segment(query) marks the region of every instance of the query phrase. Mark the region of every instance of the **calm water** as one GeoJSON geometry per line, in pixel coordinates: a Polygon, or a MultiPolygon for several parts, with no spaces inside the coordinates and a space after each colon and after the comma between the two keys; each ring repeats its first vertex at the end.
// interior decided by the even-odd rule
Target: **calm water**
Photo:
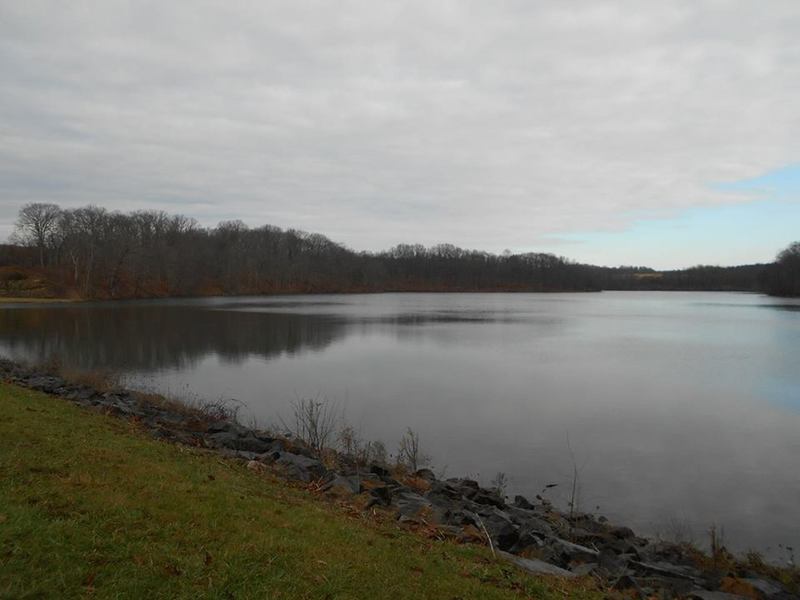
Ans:
{"type": "Polygon", "coordinates": [[[727,543],[740,550],[753,547],[779,558],[779,544],[800,546],[800,303],[747,294],[606,292],[599,294],[411,294],[184,300],[64,306],[23,306],[0,309],[0,353],[19,359],[41,361],[55,355],[74,368],[117,368],[137,383],[178,395],[237,399],[244,404],[244,417],[274,424],[296,397],[320,397],[335,401],[366,438],[383,440],[391,451],[407,426],[417,430],[437,469],[452,475],[472,475],[486,484],[501,470],[512,480],[509,491],[533,496],[549,483],[560,484],[546,493],[564,506],[575,460],[579,468],[580,506],[650,534],[694,536],[701,543],[711,523],[724,527],[727,543]]]}

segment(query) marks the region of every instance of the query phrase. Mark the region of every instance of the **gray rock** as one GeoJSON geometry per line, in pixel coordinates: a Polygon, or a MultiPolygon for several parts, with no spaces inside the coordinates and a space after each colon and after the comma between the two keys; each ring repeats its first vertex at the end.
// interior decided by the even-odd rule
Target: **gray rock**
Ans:
{"type": "Polygon", "coordinates": [[[207,433],[212,434],[229,431],[229,422],[225,421],[215,421],[208,425],[207,429],[207,433]]]}
{"type": "Polygon", "coordinates": [[[508,514],[514,522],[520,525],[524,529],[543,534],[550,535],[554,533],[551,525],[543,519],[536,513],[528,509],[524,509],[513,506],[506,506],[504,510],[508,514]]]}
{"type": "Polygon", "coordinates": [[[572,572],[561,568],[557,566],[540,560],[523,558],[503,551],[499,551],[498,555],[528,572],[535,575],[551,575],[569,578],[574,578],[576,575],[572,572]]]}
{"type": "Polygon", "coordinates": [[[570,569],[571,572],[578,577],[590,575],[598,570],[598,563],[584,563],[575,566],[570,569]]]}
{"type": "Polygon", "coordinates": [[[699,590],[695,590],[689,593],[688,599],[693,600],[748,600],[746,597],[735,594],[733,594],[717,591],[699,590]]]}
{"type": "Polygon", "coordinates": [[[43,375],[37,375],[29,378],[27,382],[27,387],[43,392],[52,393],[57,389],[64,386],[65,382],[59,377],[43,375]]]}
{"type": "Polygon", "coordinates": [[[249,461],[253,461],[259,459],[260,455],[254,452],[238,450],[235,451],[233,456],[237,458],[243,459],[249,461]]]}
{"type": "Polygon", "coordinates": [[[466,512],[466,514],[472,517],[475,525],[479,528],[485,527],[491,538],[495,546],[501,550],[507,551],[513,548],[520,540],[520,534],[519,529],[503,511],[494,509],[490,512],[483,512],[482,514],[466,512]]]}
{"type": "Polygon", "coordinates": [[[453,485],[446,482],[434,481],[426,495],[434,504],[449,508],[457,508],[462,504],[458,501],[463,500],[463,494],[453,485]]]}
{"type": "Polygon", "coordinates": [[[315,470],[323,473],[325,470],[320,461],[316,459],[311,458],[301,455],[289,452],[282,452],[277,462],[280,464],[294,464],[308,470],[315,470]]]}
{"type": "Polygon", "coordinates": [[[518,533],[518,540],[509,551],[513,553],[518,554],[531,547],[542,548],[545,544],[545,536],[535,530],[527,529],[520,529],[518,533]]]}
{"type": "Polygon", "coordinates": [[[687,565],[693,562],[687,557],[685,551],[680,545],[668,542],[659,541],[650,543],[643,547],[639,552],[645,561],[653,564],[662,563],[677,565],[687,565]]]}
{"type": "Polygon", "coordinates": [[[173,438],[173,434],[168,430],[158,427],[160,428],[156,428],[150,429],[150,433],[154,438],[159,439],[168,440],[173,438]]]}
{"type": "Polygon", "coordinates": [[[226,431],[222,431],[211,434],[208,438],[212,446],[220,448],[225,448],[238,449],[238,443],[239,437],[234,433],[226,431]]]}
{"type": "Polygon", "coordinates": [[[244,437],[253,435],[253,431],[233,421],[225,420],[218,420],[220,421],[215,421],[209,424],[207,428],[207,432],[212,434],[216,433],[225,432],[233,434],[240,437],[244,437]]]}
{"type": "Polygon", "coordinates": [[[771,598],[786,593],[782,585],[775,581],[758,578],[745,578],[742,580],[761,593],[767,598],[771,598]]]}
{"type": "Polygon", "coordinates": [[[326,475],[327,470],[320,461],[307,457],[287,452],[282,452],[275,463],[280,466],[289,477],[306,482],[310,482],[314,479],[318,479],[326,475]]]}
{"type": "Polygon", "coordinates": [[[398,482],[390,479],[391,480],[384,480],[387,486],[390,490],[393,496],[399,494],[412,493],[416,494],[416,492],[409,487],[404,485],[402,485],[398,482]]]}
{"type": "Polygon", "coordinates": [[[471,500],[476,503],[486,505],[494,506],[500,508],[505,508],[505,501],[497,494],[493,492],[481,489],[480,489],[471,496],[471,500]]]}
{"type": "Polygon", "coordinates": [[[326,492],[333,491],[342,491],[349,494],[358,494],[361,490],[361,482],[359,477],[355,476],[350,476],[346,477],[341,475],[336,475],[322,487],[322,491],[326,492]]]}
{"type": "Polygon", "coordinates": [[[630,539],[635,537],[635,533],[631,529],[627,527],[618,527],[613,527],[608,530],[608,533],[615,537],[619,539],[625,540],[630,539]]]}
{"type": "Polygon", "coordinates": [[[448,479],[447,481],[454,490],[462,496],[468,499],[470,499],[478,493],[480,489],[479,485],[476,481],[467,479],[457,479],[448,479]]]}
{"type": "Polygon", "coordinates": [[[566,564],[572,561],[585,562],[590,562],[597,561],[600,553],[596,550],[577,544],[558,538],[549,538],[548,543],[562,558],[566,564]]]}
{"type": "Polygon", "coordinates": [[[159,419],[165,423],[176,426],[185,426],[186,422],[186,417],[183,415],[171,413],[167,411],[161,411],[159,415],[159,419]]]}
{"type": "Polygon", "coordinates": [[[414,474],[415,477],[420,478],[429,482],[432,482],[436,480],[435,474],[431,470],[426,468],[418,469],[414,474]]]}
{"type": "Polygon", "coordinates": [[[418,517],[422,511],[430,509],[433,506],[429,500],[411,491],[405,491],[393,495],[391,502],[398,510],[399,515],[406,518],[414,519],[418,517]]]}
{"type": "Polygon", "coordinates": [[[617,555],[613,551],[604,548],[600,551],[597,563],[609,576],[614,576],[618,577],[624,575],[631,574],[627,568],[628,562],[623,558],[617,555]]]}
{"type": "Polygon", "coordinates": [[[173,441],[182,444],[192,446],[196,446],[196,439],[193,433],[188,432],[184,431],[173,431],[173,441]]]}
{"type": "Polygon", "coordinates": [[[640,586],[644,589],[645,595],[649,597],[660,591],[667,593],[674,597],[684,598],[688,594],[698,586],[690,580],[665,576],[655,576],[643,577],[637,576],[636,580],[640,586]]]}
{"type": "Polygon", "coordinates": [[[368,507],[375,505],[384,506],[389,506],[392,499],[391,490],[386,486],[379,487],[376,487],[370,490],[370,495],[372,496],[372,500],[368,503],[368,507]]]}
{"type": "Polygon", "coordinates": [[[522,509],[529,510],[534,510],[536,505],[531,504],[525,497],[517,494],[514,498],[514,506],[522,509]]]}
{"type": "Polygon", "coordinates": [[[630,564],[637,572],[658,576],[662,576],[695,581],[699,583],[701,573],[698,570],[688,566],[678,565],[665,562],[648,563],[635,561],[631,561],[630,564]]]}
{"type": "Polygon", "coordinates": [[[314,478],[310,472],[294,464],[285,464],[281,466],[283,475],[288,479],[292,479],[306,483],[311,483],[314,478]]]}
{"type": "Polygon", "coordinates": [[[272,437],[262,433],[254,432],[254,436],[259,440],[268,444],[276,451],[285,451],[289,450],[286,443],[281,439],[272,437]]]}
{"type": "Polygon", "coordinates": [[[274,451],[274,442],[266,442],[252,435],[238,438],[237,445],[237,449],[261,454],[274,451]]]}
{"type": "Polygon", "coordinates": [[[233,431],[224,430],[210,435],[208,439],[214,447],[225,448],[262,454],[275,451],[275,442],[268,443],[252,435],[242,437],[233,431]]]}
{"type": "Polygon", "coordinates": [[[75,399],[84,401],[89,400],[95,395],[95,391],[90,388],[83,387],[75,391],[75,399]]]}

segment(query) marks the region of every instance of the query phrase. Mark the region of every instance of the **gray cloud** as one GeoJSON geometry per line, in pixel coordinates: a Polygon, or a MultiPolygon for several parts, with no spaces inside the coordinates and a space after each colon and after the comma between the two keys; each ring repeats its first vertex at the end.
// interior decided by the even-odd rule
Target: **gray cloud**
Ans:
{"type": "Polygon", "coordinates": [[[667,216],[689,207],[747,200],[709,187],[715,182],[743,179],[798,160],[800,141],[800,6],[796,1],[574,2],[134,2],[0,2],[0,237],[8,233],[19,205],[31,201],[52,201],[68,206],[96,203],[119,209],[159,208],[191,214],[207,225],[228,218],[315,230],[360,249],[379,249],[402,241],[449,242],[492,250],[559,249],[554,235],[573,231],[621,231],[639,216],[667,216]]]}

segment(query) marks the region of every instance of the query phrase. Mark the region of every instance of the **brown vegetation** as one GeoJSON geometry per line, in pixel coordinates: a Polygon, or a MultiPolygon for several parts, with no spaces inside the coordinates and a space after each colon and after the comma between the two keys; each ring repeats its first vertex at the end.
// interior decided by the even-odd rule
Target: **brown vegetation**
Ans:
{"type": "Polygon", "coordinates": [[[55,205],[33,203],[21,208],[13,244],[0,247],[0,296],[95,298],[135,298],[259,294],[401,292],[461,292],[468,291],[537,292],[641,289],[652,290],[764,290],[783,295],[800,294],[799,244],[785,250],[774,265],[755,264],[732,267],[699,266],[688,269],[658,272],[642,266],[610,268],[579,264],[547,253],[498,254],[458,248],[447,243],[429,247],[403,243],[381,253],[355,252],[319,234],[267,225],[252,229],[240,221],[223,222],[213,228],[200,227],[193,219],[160,211],[112,212],[96,206],[65,210],[55,205]]]}
{"type": "Polygon", "coordinates": [[[417,245],[400,245],[384,253],[357,253],[320,235],[291,229],[285,231],[269,225],[253,229],[238,221],[224,222],[213,228],[201,228],[193,219],[159,211],[113,212],[94,206],[66,210],[51,204],[28,204],[21,209],[14,240],[19,244],[0,249],[0,265],[37,268],[64,292],[87,298],[127,298],[193,295],[401,291],[544,291],[597,289],[587,268],[549,254],[497,255],[457,248],[446,243],[429,248],[417,245]]]}

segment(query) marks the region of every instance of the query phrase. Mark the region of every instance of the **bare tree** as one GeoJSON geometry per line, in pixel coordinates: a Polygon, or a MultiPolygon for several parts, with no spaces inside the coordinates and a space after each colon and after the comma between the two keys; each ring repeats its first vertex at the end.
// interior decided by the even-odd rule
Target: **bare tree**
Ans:
{"type": "Polygon", "coordinates": [[[503,498],[505,498],[509,483],[509,478],[505,472],[499,471],[501,472],[497,472],[495,476],[490,483],[493,490],[495,490],[497,494],[503,498]]]}
{"type": "Polygon", "coordinates": [[[221,222],[217,227],[200,227],[193,219],[160,211],[115,212],[94,206],[63,210],[52,204],[29,204],[21,209],[14,238],[29,248],[0,246],[0,262],[17,266],[45,266],[50,280],[87,298],[110,298],[290,292],[453,291],[551,291],[617,289],[709,289],[764,290],[783,295],[800,295],[800,246],[796,244],[784,250],[773,265],[747,265],[733,268],[703,267],[659,273],[642,267],[606,268],[574,263],[549,253],[493,254],[444,244],[428,247],[417,244],[403,244],[384,252],[355,252],[319,234],[267,226],[252,228],[240,221],[221,222]]]}
{"type": "Polygon", "coordinates": [[[22,243],[37,247],[39,251],[40,266],[45,267],[45,252],[50,241],[56,230],[61,209],[56,204],[40,203],[31,203],[22,207],[18,215],[15,233],[22,243]]]}
{"type": "Polygon", "coordinates": [[[378,440],[377,440],[368,442],[366,444],[363,448],[363,452],[361,461],[363,464],[376,463],[383,465],[387,462],[387,452],[384,443],[378,440]]]}
{"type": "Polygon", "coordinates": [[[397,458],[397,462],[407,467],[412,471],[416,471],[421,467],[426,465],[430,462],[430,458],[421,451],[419,434],[409,427],[401,439],[399,445],[397,458]]]}
{"type": "Polygon", "coordinates": [[[340,418],[339,411],[336,405],[326,400],[308,399],[299,399],[292,402],[293,418],[293,423],[288,425],[284,421],[283,425],[296,437],[304,442],[317,454],[321,454],[323,450],[329,446],[333,439],[340,418]]]}
{"type": "Polygon", "coordinates": [[[346,457],[353,459],[357,458],[362,451],[363,443],[358,433],[352,425],[346,425],[338,432],[338,444],[340,452],[346,457]]]}

